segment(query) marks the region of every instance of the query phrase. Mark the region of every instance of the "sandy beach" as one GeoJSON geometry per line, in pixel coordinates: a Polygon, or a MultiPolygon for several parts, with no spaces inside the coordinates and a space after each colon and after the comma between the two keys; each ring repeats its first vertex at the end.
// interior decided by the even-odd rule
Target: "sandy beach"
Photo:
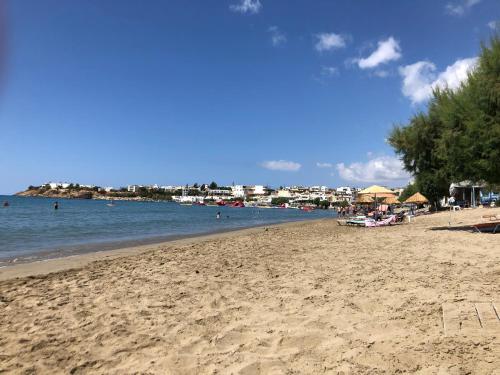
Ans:
{"type": "Polygon", "coordinates": [[[451,231],[449,212],[419,217],[415,223],[381,228],[339,227],[334,219],[277,225],[172,242],[9,267],[0,270],[0,373],[143,374],[366,374],[406,373],[429,374],[498,374],[500,366],[500,321],[496,315],[500,308],[500,235],[472,233],[466,226],[479,221],[485,213],[500,213],[499,208],[467,210],[453,213],[451,231]]]}

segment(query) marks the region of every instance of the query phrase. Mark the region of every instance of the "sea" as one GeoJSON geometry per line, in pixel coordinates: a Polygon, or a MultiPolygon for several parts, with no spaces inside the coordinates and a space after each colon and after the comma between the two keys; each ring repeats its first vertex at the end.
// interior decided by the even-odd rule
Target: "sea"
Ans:
{"type": "Polygon", "coordinates": [[[115,201],[113,206],[109,206],[109,201],[95,200],[57,199],[59,207],[56,211],[53,205],[56,200],[52,198],[5,196],[0,196],[0,267],[13,264],[66,256],[82,253],[100,251],[160,242],[194,236],[278,223],[333,217],[336,215],[333,210],[316,210],[309,212],[293,209],[269,208],[237,208],[213,206],[186,206],[171,202],[151,202],[115,201]],[[2,207],[5,201],[9,202],[9,207],[2,207]],[[220,218],[216,219],[219,211],[220,218]]]}

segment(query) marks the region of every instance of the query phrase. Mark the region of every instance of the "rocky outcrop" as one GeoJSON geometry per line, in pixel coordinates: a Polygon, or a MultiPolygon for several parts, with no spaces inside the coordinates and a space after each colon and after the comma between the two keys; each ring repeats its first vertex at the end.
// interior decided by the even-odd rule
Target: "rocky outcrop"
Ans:
{"type": "Polygon", "coordinates": [[[38,189],[27,190],[16,194],[18,196],[27,196],[34,197],[39,196],[39,197],[62,198],[85,199],[92,199],[96,193],[92,191],[84,190],[62,189],[52,189],[48,190],[38,189]]]}

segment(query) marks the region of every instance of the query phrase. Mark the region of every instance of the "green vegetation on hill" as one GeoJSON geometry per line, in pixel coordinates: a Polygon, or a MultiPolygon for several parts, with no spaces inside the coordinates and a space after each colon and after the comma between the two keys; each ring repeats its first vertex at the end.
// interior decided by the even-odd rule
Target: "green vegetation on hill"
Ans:
{"type": "Polygon", "coordinates": [[[483,181],[492,185],[500,185],[500,36],[493,36],[488,46],[482,44],[477,66],[458,90],[436,89],[425,111],[417,114],[411,118],[408,124],[393,129],[389,137],[389,142],[402,159],[405,169],[415,176],[415,188],[420,191],[436,205],[441,197],[447,195],[450,183],[464,180],[483,181]]]}

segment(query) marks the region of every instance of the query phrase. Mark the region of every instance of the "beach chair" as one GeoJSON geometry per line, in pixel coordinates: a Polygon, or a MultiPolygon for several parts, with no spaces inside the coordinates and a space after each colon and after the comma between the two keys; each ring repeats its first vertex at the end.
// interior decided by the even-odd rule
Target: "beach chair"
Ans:
{"type": "Polygon", "coordinates": [[[495,221],[497,222],[492,222],[480,223],[470,226],[474,229],[479,233],[489,233],[489,232],[493,233],[500,232],[500,221],[495,221]]]}
{"type": "Polygon", "coordinates": [[[388,226],[392,224],[390,223],[395,223],[396,219],[396,217],[395,215],[391,215],[385,219],[378,221],[366,221],[365,224],[366,227],[373,227],[388,226]]]}
{"type": "Polygon", "coordinates": [[[374,221],[373,219],[369,219],[364,218],[360,219],[354,219],[348,220],[346,221],[346,225],[364,226],[366,226],[366,223],[369,222],[374,221]]]}
{"type": "Polygon", "coordinates": [[[396,214],[396,218],[395,222],[398,223],[403,223],[405,218],[405,212],[403,211],[399,212],[401,213],[396,214]]]}
{"type": "Polygon", "coordinates": [[[483,215],[482,218],[487,220],[494,221],[495,221],[500,219],[500,215],[483,215]]]}

